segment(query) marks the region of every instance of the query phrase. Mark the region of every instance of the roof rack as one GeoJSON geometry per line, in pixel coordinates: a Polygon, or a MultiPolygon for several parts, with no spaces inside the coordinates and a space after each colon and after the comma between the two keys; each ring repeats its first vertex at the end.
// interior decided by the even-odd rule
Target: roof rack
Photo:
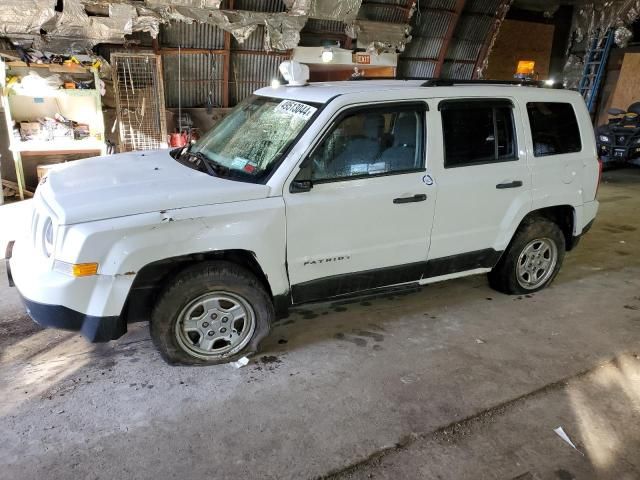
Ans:
{"type": "Polygon", "coordinates": [[[543,81],[521,80],[462,80],[435,78],[403,77],[356,77],[348,79],[351,81],[378,80],[423,80],[422,87],[436,87],[462,85],[484,85],[488,86],[495,85],[502,85],[525,86],[543,88],[563,89],[564,88],[561,82],[556,82],[549,84],[543,81]]]}
{"type": "Polygon", "coordinates": [[[420,86],[427,87],[449,86],[460,85],[505,85],[526,86],[542,88],[549,88],[562,89],[563,87],[562,83],[556,82],[549,84],[543,81],[521,80],[465,80],[443,79],[428,79],[420,86]]]}
{"type": "Polygon", "coordinates": [[[385,76],[380,76],[378,77],[350,77],[347,81],[359,81],[382,80],[399,80],[404,81],[413,80],[417,80],[421,81],[430,80],[430,79],[422,77],[417,77],[385,76]]]}

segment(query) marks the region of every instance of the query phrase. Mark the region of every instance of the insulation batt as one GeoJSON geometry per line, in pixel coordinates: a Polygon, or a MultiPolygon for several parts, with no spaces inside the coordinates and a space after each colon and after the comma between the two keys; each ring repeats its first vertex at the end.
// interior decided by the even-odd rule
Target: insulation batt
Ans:
{"type": "Polygon", "coordinates": [[[403,51],[406,45],[411,39],[410,33],[411,29],[410,25],[406,24],[395,24],[361,20],[357,20],[346,26],[345,33],[352,38],[357,38],[358,47],[365,48],[369,51],[379,53],[383,51],[403,51]]]}
{"type": "Polygon", "coordinates": [[[0,10],[0,34],[4,35],[19,34],[39,34],[41,26],[55,18],[56,13],[55,8],[56,0],[3,0],[0,10]]]}
{"type": "Polygon", "coordinates": [[[293,15],[306,16],[310,18],[328,20],[340,20],[346,22],[355,20],[363,0],[284,0],[285,5],[293,15]]]}
{"type": "Polygon", "coordinates": [[[231,33],[241,45],[260,25],[265,25],[265,49],[270,50],[286,50],[291,49],[298,45],[300,38],[300,33],[308,17],[291,15],[286,13],[269,13],[246,11],[228,11],[212,10],[188,7],[173,7],[163,11],[162,15],[168,20],[179,21],[190,23],[197,22],[211,24],[231,33]]]}
{"type": "Polygon", "coordinates": [[[123,39],[125,34],[131,34],[133,30],[133,18],[136,14],[135,8],[127,4],[110,4],[109,9],[109,17],[99,17],[87,15],[84,5],[80,0],[64,0],[63,12],[57,14],[56,19],[52,26],[43,25],[48,34],[53,36],[83,38],[92,40],[96,43],[123,39]]]}
{"type": "Polygon", "coordinates": [[[198,8],[208,8],[219,9],[221,4],[222,0],[146,0],[146,4],[150,7],[167,6],[178,6],[198,8]]]}
{"type": "Polygon", "coordinates": [[[576,12],[572,24],[573,42],[569,49],[570,56],[564,70],[564,85],[568,88],[577,88],[583,73],[584,65],[584,60],[579,52],[587,50],[595,40],[601,41],[608,30],[615,27],[614,40],[618,47],[625,47],[630,39],[628,27],[640,17],[640,0],[608,0],[582,4],[576,12]]]}

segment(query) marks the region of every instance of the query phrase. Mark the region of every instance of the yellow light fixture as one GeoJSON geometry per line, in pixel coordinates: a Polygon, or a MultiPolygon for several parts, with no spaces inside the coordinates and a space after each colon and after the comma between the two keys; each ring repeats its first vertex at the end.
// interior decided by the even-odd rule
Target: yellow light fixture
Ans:
{"type": "Polygon", "coordinates": [[[62,273],[75,277],[83,277],[96,275],[98,271],[99,263],[88,263],[72,264],[56,260],[54,263],[54,269],[62,273]]]}
{"type": "Polygon", "coordinates": [[[533,75],[535,72],[535,61],[525,60],[519,60],[517,66],[516,75],[533,75]]]}

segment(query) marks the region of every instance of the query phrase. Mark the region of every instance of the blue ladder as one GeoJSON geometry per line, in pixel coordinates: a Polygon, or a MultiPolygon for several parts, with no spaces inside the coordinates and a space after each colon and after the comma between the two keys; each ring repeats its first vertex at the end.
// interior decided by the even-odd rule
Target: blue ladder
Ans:
{"type": "Polygon", "coordinates": [[[594,113],[601,83],[605,73],[608,59],[613,44],[614,34],[613,29],[609,29],[602,38],[599,34],[596,34],[585,56],[586,60],[584,64],[583,75],[579,84],[578,90],[585,100],[590,115],[594,113]]]}

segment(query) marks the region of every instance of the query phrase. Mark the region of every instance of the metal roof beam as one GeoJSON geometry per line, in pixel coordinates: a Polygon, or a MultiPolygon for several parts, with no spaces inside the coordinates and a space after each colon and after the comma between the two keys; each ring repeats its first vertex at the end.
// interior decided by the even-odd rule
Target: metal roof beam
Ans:
{"type": "Polygon", "coordinates": [[[454,9],[451,13],[451,17],[441,46],[434,72],[434,77],[439,78],[441,74],[444,63],[451,41],[465,5],[465,0],[457,0],[454,9]]]}
{"type": "Polygon", "coordinates": [[[490,32],[487,36],[483,45],[479,52],[473,74],[471,79],[478,79],[481,67],[488,56],[491,48],[499,31],[501,25],[510,7],[513,0],[503,0],[500,5],[497,12],[494,23],[490,32]]]}

